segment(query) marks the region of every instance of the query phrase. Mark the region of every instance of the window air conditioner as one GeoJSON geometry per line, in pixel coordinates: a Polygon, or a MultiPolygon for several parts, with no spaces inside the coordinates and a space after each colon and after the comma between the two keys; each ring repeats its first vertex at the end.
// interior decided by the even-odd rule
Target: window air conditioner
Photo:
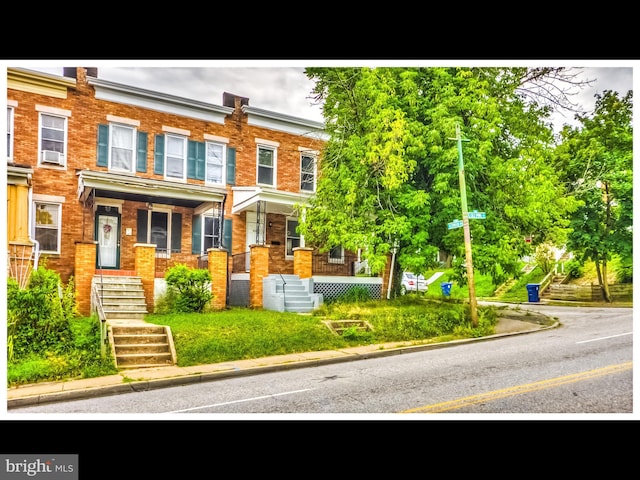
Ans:
{"type": "Polygon", "coordinates": [[[62,164],[62,155],[60,152],[54,151],[44,150],[42,153],[42,162],[60,165],[62,164]]]}

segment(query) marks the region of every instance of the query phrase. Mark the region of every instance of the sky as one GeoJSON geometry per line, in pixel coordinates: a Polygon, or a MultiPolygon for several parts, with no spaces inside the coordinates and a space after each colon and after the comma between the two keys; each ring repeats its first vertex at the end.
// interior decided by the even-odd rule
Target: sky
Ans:
{"type": "MultiPolygon", "coordinates": [[[[82,61],[74,60],[70,66],[61,60],[24,61],[16,60],[7,65],[62,75],[63,67],[80,65],[98,68],[98,78],[150,90],[221,105],[223,91],[248,98],[250,106],[315,121],[322,122],[322,108],[313,98],[312,90],[315,83],[304,74],[304,66],[383,66],[447,65],[443,61],[376,61],[370,60],[307,62],[302,60],[288,61],[171,61],[167,60],[145,61],[118,60],[82,61]]],[[[551,61],[495,62],[463,61],[457,60],[449,65],[524,66],[558,66],[575,67],[583,79],[593,81],[590,87],[573,91],[577,94],[571,96],[572,102],[582,107],[585,112],[592,112],[595,103],[594,94],[609,90],[618,91],[621,97],[633,88],[633,77],[634,67],[640,67],[640,62],[636,60],[598,61],[551,61]]],[[[558,131],[565,122],[576,126],[572,112],[556,113],[551,119],[558,131]]]]}

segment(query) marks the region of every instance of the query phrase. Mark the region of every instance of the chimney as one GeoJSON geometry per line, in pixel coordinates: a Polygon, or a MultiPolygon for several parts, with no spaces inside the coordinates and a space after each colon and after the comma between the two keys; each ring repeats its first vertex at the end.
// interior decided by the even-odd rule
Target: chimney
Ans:
{"type": "MultiPolygon", "coordinates": [[[[77,67],[63,67],[63,76],[76,79],[77,80],[77,67]]],[[[98,78],[98,69],[95,67],[84,67],[86,70],[86,76],[91,77],[98,78]]]]}
{"type": "Polygon", "coordinates": [[[241,97],[227,92],[223,92],[223,106],[235,108],[239,108],[242,106],[249,104],[249,97],[241,97]],[[238,107],[236,107],[236,100],[240,101],[238,107]]]}

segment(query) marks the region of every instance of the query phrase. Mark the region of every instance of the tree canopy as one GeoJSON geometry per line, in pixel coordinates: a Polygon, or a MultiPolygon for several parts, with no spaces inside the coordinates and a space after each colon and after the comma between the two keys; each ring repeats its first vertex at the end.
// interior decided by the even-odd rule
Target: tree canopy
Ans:
{"type": "Polygon", "coordinates": [[[315,82],[314,94],[323,101],[323,111],[330,138],[322,155],[316,194],[312,199],[299,228],[307,243],[329,248],[340,245],[351,251],[360,250],[374,272],[381,272],[390,253],[396,247],[399,267],[421,274],[438,261],[438,251],[465,261],[462,229],[448,229],[448,223],[461,218],[456,127],[461,128],[468,207],[486,213],[486,219],[470,221],[473,244],[473,263],[482,273],[491,274],[496,284],[516,274],[522,256],[531,253],[535,244],[547,241],[563,243],[568,232],[570,214],[579,206],[568,191],[551,159],[555,139],[548,119],[552,109],[548,102],[534,102],[530,85],[559,74],[561,69],[436,67],[385,68],[307,68],[305,74],[315,82]]]}
{"type": "Polygon", "coordinates": [[[601,95],[596,95],[596,105],[592,115],[575,115],[581,125],[574,128],[566,126],[561,134],[562,140],[555,153],[556,168],[561,174],[561,179],[574,196],[580,201],[580,206],[571,217],[571,231],[566,245],[584,261],[589,259],[594,262],[605,301],[611,301],[607,280],[607,265],[613,254],[618,255],[625,265],[632,265],[632,173],[633,163],[632,91],[627,92],[622,98],[617,92],[607,90],[601,95]]]}

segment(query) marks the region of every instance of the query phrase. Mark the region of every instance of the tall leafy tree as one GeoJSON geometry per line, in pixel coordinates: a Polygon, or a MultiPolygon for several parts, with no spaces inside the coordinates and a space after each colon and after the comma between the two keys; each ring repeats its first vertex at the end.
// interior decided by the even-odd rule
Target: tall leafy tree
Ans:
{"type": "Polygon", "coordinates": [[[547,120],[551,107],[531,102],[518,90],[533,78],[544,78],[553,69],[416,67],[412,68],[307,68],[306,74],[316,82],[314,92],[322,101],[327,128],[331,136],[323,155],[316,196],[312,200],[300,229],[308,242],[329,247],[341,245],[350,250],[360,249],[374,271],[381,271],[390,252],[397,248],[398,266],[420,273],[435,264],[439,250],[465,260],[462,229],[448,230],[447,223],[461,217],[456,126],[460,126],[464,139],[464,161],[469,209],[486,212],[486,220],[472,220],[474,263],[479,270],[493,275],[495,284],[516,273],[520,258],[532,250],[524,238],[535,232],[537,242],[552,240],[562,241],[567,222],[566,213],[575,207],[548,160],[554,138],[547,120]]]}
{"type": "Polygon", "coordinates": [[[611,296],[608,285],[608,263],[614,254],[619,256],[625,264],[632,264],[632,164],[633,160],[632,91],[621,97],[617,92],[608,90],[597,96],[593,115],[575,115],[581,125],[573,128],[566,125],[561,135],[563,140],[556,150],[556,159],[558,170],[562,171],[564,180],[581,204],[571,218],[571,231],[567,245],[584,260],[592,260],[596,267],[597,276],[604,300],[610,302],[611,296]]]}

